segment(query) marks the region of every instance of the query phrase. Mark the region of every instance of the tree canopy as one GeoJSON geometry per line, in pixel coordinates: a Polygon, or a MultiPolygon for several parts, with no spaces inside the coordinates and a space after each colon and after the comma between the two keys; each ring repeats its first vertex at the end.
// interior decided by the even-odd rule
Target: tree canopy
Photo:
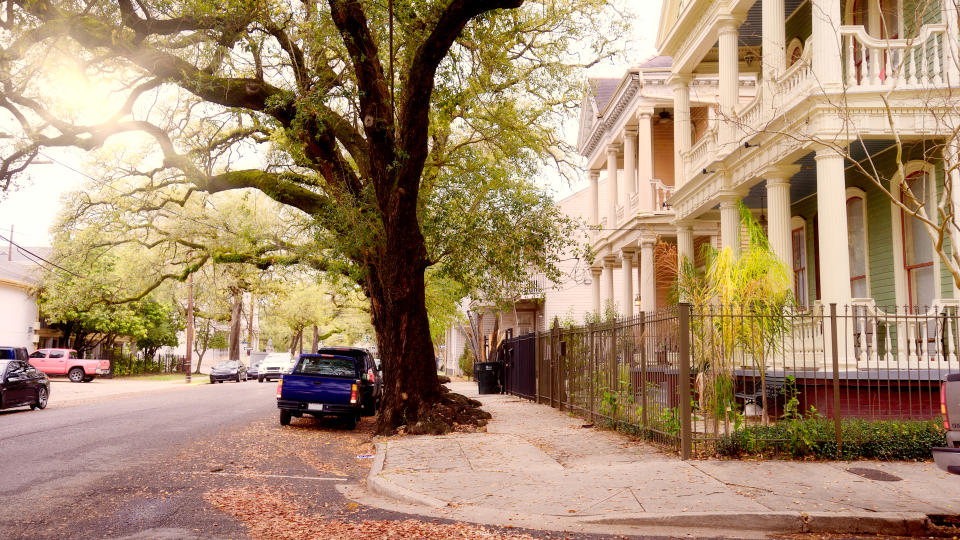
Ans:
{"type": "MultiPolygon", "coordinates": [[[[419,421],[443,397],[436,379],[425,300],[424,270],[434,265],[456,278],[477,275],[497,246],[514,249],[499,258],[514,269],[550,271],[565,229],[561,219],[517,224],[517,213],[544,207],[530,176],[548,161],[567,171],[560,122],[581,96],[577,69],[609,54],[621,35],[622,19],[609,14],[606,0],[395,0],[390,14],[385,3],[371,0],[216,2],[205,0],[87,2],[8,0],[3,2],[0,106],[10,120],[0,170],[3,182],[13,181],[49,148],[112,149],[115,160],[97,164],[133,200],[151,200],[141,210],[185,208],[195,196],[244,189],[258,190],[286,208],[280,221],[294,228],[293,240],[251,234],[242,249],[183,251],[189,262],[168,277],[180,277],[200,266],[197,258],[266,266],[295,263],[350,276],[367,295],[388,382],[380,431],[419,421]],[[68,88],[57,76],[65,72],[75,74],[68,88]],[[525,225],[539,232],[525,235],[525,225]]],[[[170,223],[191,226],[177,217],[170,223]]]]}

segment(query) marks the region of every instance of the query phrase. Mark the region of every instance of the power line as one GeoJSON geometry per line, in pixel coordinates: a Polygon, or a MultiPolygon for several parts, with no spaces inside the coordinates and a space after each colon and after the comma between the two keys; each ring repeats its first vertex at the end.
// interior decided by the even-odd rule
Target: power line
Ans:
{"type": "Polygon", "coordinates": [[[15,242],[1,234],[0,235],[0,240],[4,241],[17,248],[18,252],[27,257],[29,261],[42,267],[43,265],[32,259],[29,258],[32,257],[38,259],[49,265],[82,279],[87,279],[87,278],[61,266],[21,246],[15,242]]]}

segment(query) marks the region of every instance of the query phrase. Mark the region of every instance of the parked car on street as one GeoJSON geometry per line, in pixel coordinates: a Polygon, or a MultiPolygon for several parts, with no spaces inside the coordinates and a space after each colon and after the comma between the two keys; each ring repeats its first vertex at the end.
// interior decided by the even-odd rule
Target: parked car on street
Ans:
{"type": "Polygon", "coordinates": [[[211,384],[217,383],[221,383],[225,381],[232,381],[239,382],[248,380],[246,368],[242,362],[234,360],[224,361],[219,363],[212,368],[209,376],[211,384]]]}
{"type": "Polygon", "coordinates": [[[257,380],[262,383],[265,380],[273,380],[280,379],[285,373],[289,373],[295,363],[290,354],[286,352],[274,352],[267,355],[259,365],[257,380]]]}
{"type": "Polygon", "coordinates": [[[0,409],[5,409],[23,406],[28,406],[32,409],[44,409],[48,402],[50,387],[49,380],[47,376],[24,360],[16,359],[0,360],[0,409]]]}
{"type": "Polygon", "coordinates": [[[366,362],[367,356],[359,355],[348,356],[343,354],[318,353],[301,355],[292,373],[283,376],[278,384],[277,397],[281,425],[288,425],[294,416],[312,415],[316,417],[337,416],[342,420],[347,429],[354,429],[361,415],[374,415],[377,409],[373,393],[377,382],[370,379],[369,373],[373,371],[371,357],[369,367],[366,362]]]}
{"type": "Polygon", "coordinates": [[[941,385],[941,412],[943,416],[946,433],[946,447],[936,447],[932,449],[933,456],[938,467],[950,473],[960,475],[960,372],[946,375],[941,385]]]}
{"type": "Polygon", "coordinates": [[[17,360],[28,361],[29,355],[26,348],[22,347],[0,346],[0,360],[17,360]]]}
{"type": "Polygon", "coordinates": [[[75,383],[92,381],[96,376],[108,373],[110,368],[109,361],[96,359],[80,359],[76,350],[61,348],[43,348],[32,353],[29,358],[29,363],[37,369],[48,375],[66,375],[70,381],[75,383]]]}
{"type": "Polygon", "coordinates": [[[262,361],[263,360],[259,360],[255,363],[251,363],[251,365],[247,367],[247,375],[248,379],[258,379],[259,373],[259,366],[262,361]]]}

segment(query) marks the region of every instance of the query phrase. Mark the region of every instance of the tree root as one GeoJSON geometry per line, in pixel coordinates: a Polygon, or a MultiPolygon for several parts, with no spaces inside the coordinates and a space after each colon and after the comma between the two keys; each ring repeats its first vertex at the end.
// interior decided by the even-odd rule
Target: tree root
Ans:
{"type": "Polygon", "coordinates": [[[484,427],[491,416],[488,412],[482,410],[480,402],[449,391],[445,386],[441,386],[441,396],[439,402],[429,405],[420,412],[418,421],[411,425],[401,426],[400,431],[415,435],[440,435],[455,431],[475,431],[484,427]]]}

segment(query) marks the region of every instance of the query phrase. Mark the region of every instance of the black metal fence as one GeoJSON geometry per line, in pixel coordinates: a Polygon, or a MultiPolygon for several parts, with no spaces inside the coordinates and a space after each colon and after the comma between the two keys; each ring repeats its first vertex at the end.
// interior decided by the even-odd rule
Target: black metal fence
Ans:
{"type": "Polygon", "coordinates": [[[721,439],[752,425],[817,418],[833,422],[836,428],[830,437],[842,445],[840,424],[843,419],[896,420],[929,420],[939,416],[939,385],[946,373],[960,371],[957,303],[946,302],[929,308],[881,309],[867,303],[799,312],[787,311],[772,313],[740,308],[712,307],[695,310],[685,304],[604,323],[551,330],[504,340],[499,358],[505,362],[505,391],[595,420],[605,421],[677,449],[685,459],[696,453],[711,453],[721,439]]]}

